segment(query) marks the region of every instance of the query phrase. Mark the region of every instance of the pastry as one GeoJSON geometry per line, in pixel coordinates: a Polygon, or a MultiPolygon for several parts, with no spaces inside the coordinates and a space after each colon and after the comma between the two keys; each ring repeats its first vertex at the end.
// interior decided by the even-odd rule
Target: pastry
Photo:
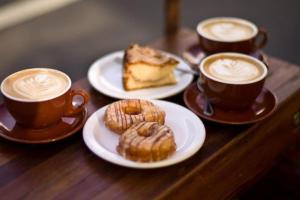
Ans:
{"type": "Polygon", "coordinates": [[[119,143],[117,147],[117,150],[119,154],[127,159],[139,162],[148,162],[159,161],[165,159],[174,153],[176,149],[176,146],[172,130],[166,125],[162,125],[156,122],[140,122],[133,125],[122,134],[119,139],[119,143]]]}
{"type": "Polygon", "coordinates": [[[144,47],[134,44],[127,49],[124,56],[123,63],[123,85],[125,90],[132,90],[144,88],[163,86],[164,85],[176,84],[176,79],[174,74],[174,70],[178,63],[178,61],[173,58],[169,57],[161,52],[148,47],[144,47]]]}
{"type": "Polygon", "coordinates": [[[121,134],[126,130],[133,124],[137,122],[147,121],[148,122],[157,122],[160,124],[164,124],[165,117],[165,113],[162,109],[155,105],[151,102],[146,100],[130,99],[125,100],[121,100],[113,103],[109,105],[105,113],[104,120],[106,126],[113,131],[119,134],[121,134]]]}

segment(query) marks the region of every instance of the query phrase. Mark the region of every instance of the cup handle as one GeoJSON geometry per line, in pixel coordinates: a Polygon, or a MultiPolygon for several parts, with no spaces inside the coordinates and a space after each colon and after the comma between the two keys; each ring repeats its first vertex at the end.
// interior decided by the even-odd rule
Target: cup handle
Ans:
{"type": "Polygon", "coordinates": [[[258,50],[264,47],[266,44],[268,40],[268,34],[266,30],[260,28],[258,31],[257,37],[255,39],[255,44],[256,50],[258,50]]]}
{"type": "Polygon", "coordinates": [[[0,132],[5,133],[9,131],[10,131],[5,125],[0,122],[0,132]]]}
{"type": "Polygon", "coordinates": [[[89,97],[89,96],[85,91],[77,89],[75,91],[74,89],[70,91],[68,95],[66,105],[67,105],[64,114],[64,116],[73,116],[79,113],[81,113],[84,108],[84,106],[88,103],[89,97]],[[75,96],[81,96],[83,100],[82,100],[81,104],[77,107],[73,105],[75,96]]]}

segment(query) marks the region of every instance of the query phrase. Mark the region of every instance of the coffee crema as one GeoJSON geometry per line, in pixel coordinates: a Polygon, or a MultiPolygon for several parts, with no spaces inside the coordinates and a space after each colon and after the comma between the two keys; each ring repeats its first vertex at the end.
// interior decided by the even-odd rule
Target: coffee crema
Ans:
{"type": "Polygon", "coordinates": [[[254,24],[245,20],[236,18],[214,18],[206,20],[199,24],[198,29],[199,33],[206,38],[218,41],[230,42],[235,41],[240,41],[248,39],[252,37],[257,33],[257,29],[254,24]]]}
{"type": "Polygon", "coordinates": [[[70,86],[70,81],[68,77],[64,74],[56,70],[42,68],[44,69],[29,69],[20,71],[13,74],[9,76],[3,81],[2,86],[2,90],[7,94],[12,97],[17,98],[24,100],[30,100],[37,101],[51,99],[56,97],[64,93],[70,86]]]}
{"type": "Polygon", "coordinates": [[[206,61],[203,66],[204,71],[208,76],[213,78],[218,81],[236,84],[240,84],[252,82],[262,77],[265,73],[264,68],[260,64],[248,59],[242,57],[234,56],[220,55],[206,61]]]}

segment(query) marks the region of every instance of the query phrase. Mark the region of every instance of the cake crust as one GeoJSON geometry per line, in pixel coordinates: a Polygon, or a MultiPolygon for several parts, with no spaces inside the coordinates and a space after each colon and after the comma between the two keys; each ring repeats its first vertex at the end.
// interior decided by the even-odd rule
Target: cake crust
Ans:
{"type": "Polygon", "coordinates": [[[176,59],[169,57],[160,51],[146,46],[143,47],[137,44],[132,44],[134,45],[129,46],[125,52],[123,63],[123,64],[127,64],[124,66],[131,64],[142,63],[147,64],[151,64],[152,66],[163,67],[167,65],[175,65],[179,63],[176,59]]]}

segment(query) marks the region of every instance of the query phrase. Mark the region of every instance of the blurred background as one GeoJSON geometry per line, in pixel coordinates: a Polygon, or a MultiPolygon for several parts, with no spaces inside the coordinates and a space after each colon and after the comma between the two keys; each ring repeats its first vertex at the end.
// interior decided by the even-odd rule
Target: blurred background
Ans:
{"type": "MultiPolygon", "coordinates": [[[[150,42],[159,37],[163,34],[163,0],[132,0],[128,1],[120,0],[0,0],[0,50],[1,60],[0,65],[1,79],[13,71],[32,66],[51,66],[65,71],[70,74],[72,78],[76,80],[86,73],[89,66],[94,60],[103,55],[112,51],[126,48],[130,43],[135,42],[145,43],[150,42]],[[82,55],[82,59],[72,59],[72,55],[82,55]],[[69,70],[74,67],[78,68],[75,73],[69,70]]],[[[300,64],[300,11],[300,0],[223,0],[182,0],[181,25],[194,29],[199,21],[213,16],[233,16],[245,18],[268,30],[270,37],[269,42],[264,50],[270,55],[278,57],[293,63],[300,64]]]]}

